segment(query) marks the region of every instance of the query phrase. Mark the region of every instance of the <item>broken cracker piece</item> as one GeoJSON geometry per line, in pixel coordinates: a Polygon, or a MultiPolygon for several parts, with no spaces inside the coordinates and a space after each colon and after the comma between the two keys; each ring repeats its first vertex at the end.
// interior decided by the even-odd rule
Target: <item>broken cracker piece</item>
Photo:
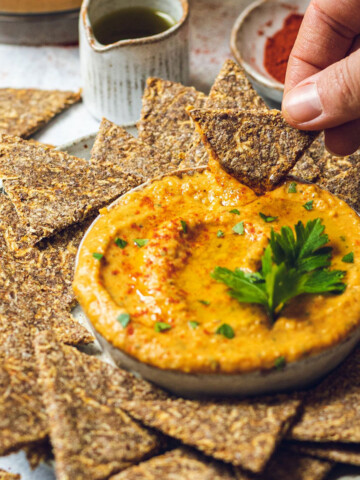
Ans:
{"type": "Polygon", "coordinates": [[[297,453],[301,453],[315,457],[335,462],[360,466],[360,444],[329,442],[290,442],[286,444],[290,450],[297,453]]]}
{"type": "Polygon", "coordinates": [[[7,472],[4,470],[0,470],[0,480],[20,480],[21,478],[21,476],[20,475],[7,472]]]}
{"type": "Polygon", "coordinates": [[[130,468],[110,478],[110,480],[156,480],[160,479],[167,480],[173,479],[174,480],[232,480],[234,477],[230,467],[228,467],[218,462],[212,461],[186,448],[179,448],[153,458],[136,466],[130,468]]]}
{"type": "Polygon", "coordinates": [[[81,92],[74,92],[54,90],[23,89],[4,88],[0,90],[0,134],[2,133],[27,138],[50,121],[53,117],[81,100],[81,92]]]}
{"type": "Polygon", "coordinates": [[[110,474],[118,472],[138,462],[159,448],[159,439],[157,435],[142,427],[129,417],[118,405],[119,400],[116,385],[113,379],[117,373],[117,369],[94,358],[69,347],[52,342],[52,335],[48,332],[38,336],[35,342],[43,399],[49,419],[50,435],[56,462],[56,475],[59,480],[106,479],[110,474]]]}
{"type": "Polygon", "coordinates": [[[319,132],[303,132],[289,126],[279,111],[273,110],[258,112],[231,110],[210,110],[189,108],[188,112],[193,119],[211,157],[219,162],[222,167],[242,183],[252,188],[255,192],[260,193],[273,189],[277,186],[316,138],[319,132]]]}
{"type": "Polygon", "coordinates": [[[307,394],[304,406],[304,411],[298,422],[292,428],[287,437],[295,440],[325,442],[360,442],[360,412],[359,408],[360,400],[360,349],[358,348],[343,364],[327,377],[314,389],[307,394]]]}

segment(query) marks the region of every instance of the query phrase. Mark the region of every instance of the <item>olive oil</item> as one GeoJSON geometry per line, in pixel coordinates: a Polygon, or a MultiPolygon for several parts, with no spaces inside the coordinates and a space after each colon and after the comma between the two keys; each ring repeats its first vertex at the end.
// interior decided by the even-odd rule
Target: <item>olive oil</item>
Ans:
{"type": "Polygon", "coordinates": [[[102,17],[93,25],[93,31],[95,36],[99,42],[105,45],[111,44],[121,40],[147,37],[161,33],[175,25],[175,20],[168,14],[159,10],[147,7],[130,7],[120,9],[102,17]]]}

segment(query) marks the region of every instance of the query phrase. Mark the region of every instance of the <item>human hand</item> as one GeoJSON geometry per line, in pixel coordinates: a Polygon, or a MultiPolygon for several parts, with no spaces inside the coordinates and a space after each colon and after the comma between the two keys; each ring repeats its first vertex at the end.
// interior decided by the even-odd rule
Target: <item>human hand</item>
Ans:
{"type": "Polygon", "coordinates": [[[348,155],[360,148],[360,0],[312,0],[307,10],[289,60],[286,77],[282,110],[286,119],[292,126],[305,130],[325,130],[325,140],[328,150],[337,155],[348,155]]]}

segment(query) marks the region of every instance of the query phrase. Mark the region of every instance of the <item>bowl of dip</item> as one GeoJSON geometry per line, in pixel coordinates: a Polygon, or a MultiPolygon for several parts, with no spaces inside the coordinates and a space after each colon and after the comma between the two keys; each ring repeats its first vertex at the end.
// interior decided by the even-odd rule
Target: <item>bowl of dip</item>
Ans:
{"type": "Polygon", "coordinates": [[[86,233],[78,252],[74,284],[75,293],[83,310],[95,329],[101,342],[107,347],[118,364],[177,394],[189,397],[207,395],[244,396],[304,388],[313,384],[337,366],[354,348],[360,337],[360,246],[356,241],[360,233],[360,218],[348,205],[328,192],[314,185],[298,183],[295,193],[288,183],[260,197],[218,167],[181,171],[153,180],[129,192],[102,211],[86,233]],[[270,322],[265,310],[261,305],[239,302],[229,295],[225,285],[214,280],[212,273],[217,266],[256,272],[273,227],[277,232],[284,225],[292,226],[300,220],[305,223],[316,218],[322,218],[333,250],[331,268],[344,271],[347,287],[342,294],[302,295],[291,300],[274,323],[270,322]],[[259,211],[277,218],[270,223],[265,222],[259,211]],[[343,259],[351,251],[353,263],[344,263],[343,259]],[[234,227],[242,222],[241,232],[234,227]],[[303,208],[311,201],[311,209],[303,208]]]}
{"type": "Polygon", "coordinates": [[[231,49],[236,59],[243,67],[254,86],[262,96],[275,102],[281,103],[284,89],[284,79],[288,58],[293,45],[304,14],[310,0],[295,0],[291,2],[284,2],[280,0],[258,0],[245,9],[237,19],[233,27],[231,35],[231,49]]]}

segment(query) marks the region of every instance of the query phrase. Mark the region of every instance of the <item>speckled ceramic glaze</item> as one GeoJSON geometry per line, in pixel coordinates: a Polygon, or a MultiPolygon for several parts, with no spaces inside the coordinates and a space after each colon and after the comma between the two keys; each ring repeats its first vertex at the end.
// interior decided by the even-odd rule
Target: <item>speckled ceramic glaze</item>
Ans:
{"type": "Polygon", "coordinates": [[[132,125],[139,119],[141,107],[141,100],[146,80],[150,75],[183,83],[187,83],[189,70],[188,61],[188,0],[84,0],[81,11],[80,20],[80,47],[81,69],[83,85],[83,99],[91,114],[98,119],[105,117],[120,125],[132,125]],[[99,43],[93,34],[92,25],[100,18],[116,10],[129,7],[151,7],[166,13],[175,19],[176,23],[173,27],[159,34],[138,39],[124,40],[108,45],[103,45],[99,43]]]}
{"type": "Polygon", "coordinates": [[[234,55],[238,61],[244,68],[254,86],[259,92],[263,96],[276,102],[281,102],[284,88],[283,84],[274,79],[267,71],[264,66],[264,54],[266,39],[272,36],[282,28],[285,18],[291,13],[304,14],[308,5],[311,0],[292,0],[287,2],[283,0],[258,0],[243,11],[236,21],[232,30],[231,39],[231,48],[234,55]]]}

